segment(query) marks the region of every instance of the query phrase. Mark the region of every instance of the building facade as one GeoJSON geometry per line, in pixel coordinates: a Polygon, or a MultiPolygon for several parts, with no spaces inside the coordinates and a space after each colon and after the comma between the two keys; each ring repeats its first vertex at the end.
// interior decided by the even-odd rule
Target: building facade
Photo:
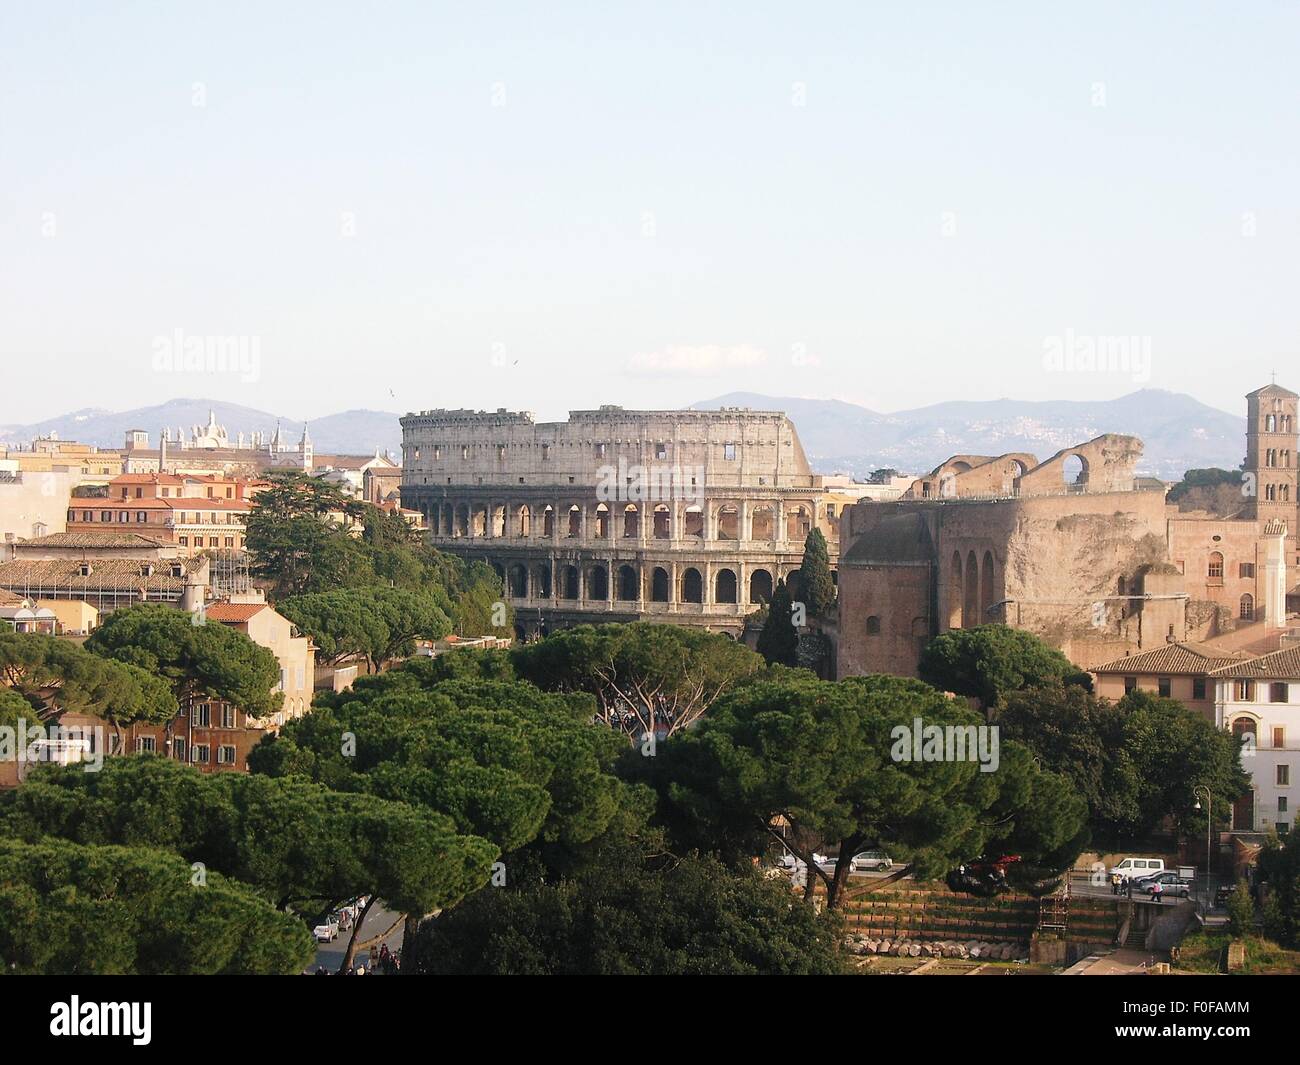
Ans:
{"type": "Polygon", "coordinates": [[[491,564],[501,576],[522,636],[586,622],[645,619],[697,625],[739,636],[746,615],[768,600],[776,583],[801,566],[805,538],[815,525],[827,531],[821,480],[810,467],[793,424],[782,413],[729,409],[718,411],[631,411],[614,406],[571,412],[567,422],[537,423],[528,412],[427,411],[403,417],[402,507],[421,512],[435,546],[491,564]]]}

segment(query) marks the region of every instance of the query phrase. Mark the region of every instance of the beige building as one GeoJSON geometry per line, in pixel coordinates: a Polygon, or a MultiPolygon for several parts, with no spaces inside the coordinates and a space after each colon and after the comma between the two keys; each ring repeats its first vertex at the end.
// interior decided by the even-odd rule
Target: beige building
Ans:
{"type": "Polygon", "coordinates": [[[435,546],[492,564],[504,581],[522,636],[585,622],[649,619],[701,626],[739,636],[748,614],[770,598],[776,582],[800,567],[806,535],[816,525],[827,530],[821,478],[812,472],[793,424],[782,413],[731,409],[716,411],[633,411],[611,406],[571,413],[567,422],[537,423],[528,412],[425,411],[403,417],[402,507],[421,511],[435,546]]]}
{"type": "Polygon", "coordinates": [[[282,708],[269,719],[250,719],[250,725],[262,728],[277,729],[288,721],[301,717],[310,707],[315,678],[315,648],[309,638],[299,635],[291,622],[268,605],[259,595],[248,594],[213,603],[206,607],[204,614],[207,623],[220,623],[242,632],[254,642],[271,651],[276,657],[280,667],[279,690],[283,697],[282,708]]]}

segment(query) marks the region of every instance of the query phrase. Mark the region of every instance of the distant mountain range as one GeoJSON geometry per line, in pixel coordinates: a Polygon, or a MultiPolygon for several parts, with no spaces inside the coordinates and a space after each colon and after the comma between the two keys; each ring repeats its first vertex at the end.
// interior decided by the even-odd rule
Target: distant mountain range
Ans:
{"type": "Polygon", "coordinates": [[[811,463],[818,472],[847,472],[859,477],[879,468],[892,467],[906,473],[927,472],[951,455],[961,453],[995,455],[1016,451],[1029,452],[1044,460],[1061,449],[1109,432],[1140,436],[1146,446],[1137,472],[1170,480],[1180,479],[1186,469],[1210,467],[1237,469],[1245,455],[1245,420],[1204,404],[1185,394],[1146,388],[1110,401],[956,401],[885,414],[842,401],[801,399],[737,392],[694,404],[695,410],[732,406],[784,411],[793,419],[811,463]]]}
{"type": "MultiPolygon", "coordinates": [[[[232,442],[241,431],[249,438],[255,430],[271,435],[279,425],[283,437],[296,444],[303,430],[303,421],[235,404],[199,399],[176,399],[160,405],[121,412],[90,408],[29,425],[0,425],[0,442],[27,443],[37,436],[46,436],[55,431],[60,438],[108,448],[122,448],[128,430],[139,429],[149,432],[151,448],[157,446],[159,429],[183,427],[187,438],[193,425],[205,426],[212,410],[218,424],[224,425],[232,442]]],[[[401,431],[397,413],[362,410],[350,410],[311,421],[308,426],[315,451],[322,454],[372,455],[377,448],[400,454],[401,431]]]]}
{"type": "MultiPolygon", "coordinates": [[[[693,410],[735,406],[784,411],[794,420],[810,460],[818,472],[846,472],[861,477],[878,468],[893,467],[905,473],[924,473],[955,453],[993,454],[1024,450],[1044,459],[1062,448],[1110,432],[1138,435],[1146,444],[1139,472],[1175,481],[1189,468],[1217,467],[1236,469],[1245,455],[1245,419],[1208,406],[1184,394],[1148,388],[1110,401],[955,401],[886,414],[837,400],[815,400],[737,392],[693,404],[693,410]]],[[[232,438],[257,431],[273,433],[277,425],[292,443],[302,434],[302,421],[230,403],[197,399],[176,399],[160,405],[120,412],[89,408],[30,425],[0,425],[0,442],[23,443],[56,431],[61,438],[120,449],[128,429],[145,429],[156,447],[159,427],[206,425],[210,409],[232,438]]],[[[378,448],[399,455],[401,432],[397,413],[354,409],[309,422],[314,447],[319,454],[371,454],[378,448]]]]}

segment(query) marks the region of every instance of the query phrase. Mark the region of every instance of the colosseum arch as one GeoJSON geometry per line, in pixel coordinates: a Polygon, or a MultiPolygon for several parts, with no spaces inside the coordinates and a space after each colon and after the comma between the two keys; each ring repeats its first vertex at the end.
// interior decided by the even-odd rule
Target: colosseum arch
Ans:
{"type": "Polygon", "coordinates": [[[582,530],[582,508],[577,504],[572,504],[568,509],[567,517],[566,534],[566,538],[580,538],[582,530]]]}
{"type": "Polygon", "coordinates": [[[776,521],[773,507],[764,505],[756,507],[752,512],[750,524],[751,525],[750,540],[771,541],[775,540],[776,521]]]}
{"type": "Polygon", "coordinates": [[[479,504],[474,507],[472,511],[472,535],[475,537],[484,537],[488,534],[489,512],[486,504],[479,504]]]}
{"type": "Polygon", "coordinates": [[[579,596],[579,572],[576,565],[568,565],[562,570],[560,584],[559,597],[568,600],[577,600],[579,596]]]}
{"type": "Polygon", "coordinates": [[[717,509],[716,516],[716,540],[734,541],[739,539],[739,510],[734,504],[724,504],[717,509]]]}
{"type": "Polygon", "coordinates": [[[498,538],[504,537],[506,533],[507,514],[505,504],[495,506],[492,510],[492,536],[498,538]]]}
{"type": "Polygon", "coordinates": [[[651,583],[651,602],[666,603],[670,601],[670,581],[668,571],[662,567],[654,567],[651,583]]]}
{"type": "Polygon", "coordinates": [[[686,508],[684,515],[683,537],[692,538],[702,539],[704,535],[704,515],[703,508],[698,504],[694,504],[686,508]]]}
{"type": "Polygon", "coordinates": [[[805,540],[811,529],[811,515],[808,507],[802,504],[794,504],[786,509],[786,522],[787,540],[798,542],[805,540]]]}
{"type": "Polygon", "coordinates": [[[457,537],[468,537],[470,530],[470,518],[469,505],[466,503],[461,503],[456,507],[455,516],[455,526],[452,534],[457,537]]]}
{"type": "Polygon", "coordinates": [[[750,576],[749,601],[754,604],[770,602],[773,590],[772,574],[767,570],[759,568],[752,571],[750,576]]]}
{"type": "Polygon", "coordinates": [[[534,597],[547,599],[551,598],[551,573],[549,563],[542,563],[534,567],[532,578],[532,585],[534,592],[534,597]]]}
{"type": "Polygon", "coordinates": [[[522,599],[528,597],[528,570],[521,562],[511,566],[509,572],[509,593],[512,598],[522,599]]]}
{"type": "Polygon", "coordinates": [[[591,567],[588,572],[586,585],[587,599],[592,600],[607,600],[609,596],[609,582],[608,571],[604,565],[598,564],[591,567]]]}
{"type": "Polygon", "coordinates": [[[657,540],[667,540],[671,538],[671,509],[666,503],[660,503],[654,506],[652,518],[652,537],[657,540]]]}
{"type": "Polygon", "coordinates": [[[734,571],[728,568],[723,568],[718,571],[715,577],[715,590],[714,601],[718,603],[735,604],[738,600],[737,578],[734,571]]]}
{"type": "Polygon", "coordinates": [[[630,539],[640,538],[640,514],[638,506],[634,503],[628,503],[623,509],[623,520],[622,537],[630,539]]]}
{"type": "Polygon", "coordinates": [[[542,509],[541,522],[542,530],[541,535],[546,538],[553,538],[555,531],[555,509],[549,504],[542,509]]]}
{"type": "Polygon", "coordinates": [[[687,603],[703,603],[703,581],[699,570],[693,567],[688,567],[683,573],[681,579],[681,592],[680,601],[687,603]]]}
{"type": "Polygon", "coordinates": [[[596,508],[595,515],[596,537],[603,540],[610,538],[611,526],[611,516],[609,507],[604,503],[599,503],[596,508]]]}
{"type": "Polygon", "coordinates": [[[617,599],[621,601],[634,601],[640,598],[639,592],[640,578],[638,570],[629,564],[624,564],[618,568],[617,599]]]}
{"type": "Polygon", "coordinates": [[[519,507],[516,514],[516,535],[520,538],[526,538],[532,536],[532,512],[530,507],[526,504],[519,507]]]}

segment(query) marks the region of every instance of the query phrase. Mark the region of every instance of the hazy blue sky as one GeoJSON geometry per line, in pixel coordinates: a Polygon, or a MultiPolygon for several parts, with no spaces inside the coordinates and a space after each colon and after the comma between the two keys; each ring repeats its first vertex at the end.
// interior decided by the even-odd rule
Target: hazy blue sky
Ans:
{"type": "Polygon", "coordinates": [[[604,402],[672,407],[735,389],[846,399],[886,411],[947,399],[1109,397],[1147,385],[1185,391],[1233,412],[1271,370],[1297,389],[1297,249],[1300,245],[1300,4],[1257,0],[1241,3],[642,4],[0,3],[0,421],[27,422],[82,406],[124,408],[201,394],[307,418],[351,407],[511,406],[550,416],[604,402]],[[177,329],[187,338],[252,337],[261,355],[255,374],[165,372],[177,329]],[[1059,369],[1067,354],[1114,336],[1138,337],[1125,370],[1059,369]]]}

